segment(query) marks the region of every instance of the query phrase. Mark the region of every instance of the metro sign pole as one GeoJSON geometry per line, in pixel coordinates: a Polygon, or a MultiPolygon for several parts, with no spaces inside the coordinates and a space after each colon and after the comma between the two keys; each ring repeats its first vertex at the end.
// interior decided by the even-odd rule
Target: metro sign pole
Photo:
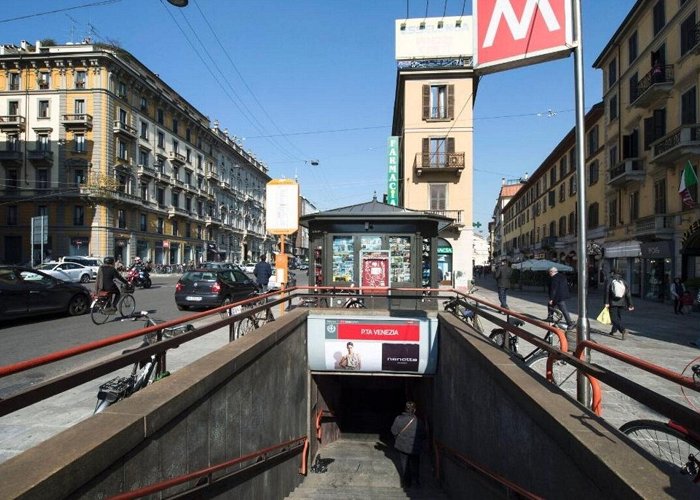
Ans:
{"type": "MultiPolygon", "coordinates": [[[[580,0],[473,0],[475,61],[474,66],[477,73],[482,74],[524,66],[568,56],[573,51],[574,59],[576,126],[576,161],[578,242],[577,240],[578,306],[579,318],[577,332],[577,344],[590,338],[586,302],[587,286],[586,245],[586,214],[584,154],[585,127],[581,9],[580,0]]],[[[584,404],[590,399],[590,387],[583,373],[579,372],[577,382],[577,399],[584,404]]],[[[590,360],[590,350],[585,348],[584,354],[586,362],[590,360]]]]}

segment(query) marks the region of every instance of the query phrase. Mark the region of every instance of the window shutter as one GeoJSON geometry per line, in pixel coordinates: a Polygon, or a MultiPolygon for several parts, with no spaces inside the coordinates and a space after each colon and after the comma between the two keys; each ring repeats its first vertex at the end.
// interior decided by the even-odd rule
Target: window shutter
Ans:
{"type": "MultiPolygon", "coordinates": [[[[422,85],[422,94],[423,114],[422,118],[424,121],[429,119],[430,115],[430,85],[422,85]]],[[[424,151],[426,149],[424,146],[424,151]]]]}
{"type": "Polygon", "coordinates": [[[447,95],[448,119],[454,119],[454,85],[447,85],[447,95]]]}
{"type": "Polygon", "coordinates": [[[425,167],[429,166],[430,162],[429,153],[429,138],[423,138],[422,141],[422,162],[421,167],[425,167]]]}
{"type": "Polygon", "coordinates": [[[451,137],[446,139],[447,143],[446,145],[447,147],[447,153],[454,153],[455,151],[455,139],[451,137]]]}

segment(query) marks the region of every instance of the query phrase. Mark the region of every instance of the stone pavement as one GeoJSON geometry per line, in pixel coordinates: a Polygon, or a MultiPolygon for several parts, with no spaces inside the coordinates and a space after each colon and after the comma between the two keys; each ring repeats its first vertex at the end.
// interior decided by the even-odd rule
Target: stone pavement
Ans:
{"type": "MultiPolygon", "coordinates": [[[[623,312],[623,321],[628,331],[626,339],[622,340],[619,333],[609,337],[610,326],[599,323],[595,319],[603,307],[602,289],[590,289],[587,294],[587,314],[590,322],[589,331],[591,340],[681,374],[688,364],[700,364],[700,349],[689,344],[700,337],[700,311],[677,316],[673,313],[673,305],[632,298],[636,310],[623,312]]],[[[687,390],[688,400],[684,396],[679,386],[595,351],[591,351],[591,362],[615,371],[638,383],[682,404],[700,409],[700,394],[687,390]]],[[[641,418],[665,419],[653,411],[611,388],[603,385],[602,405],[603,417],[617,427],[630,420],[641,418]]],[[[534,318],[543,319],[547,316],[547,294],[543,287],[527,287],[527,290],[512,289],[507,292],[508,308],[534,318]]],[[[495,279],[490,275],[476,279],[477,290],[474,295],[487,301],[499,304],[495,279]]],[[[578,296],[574,293],[566,303],[573,319],[578,320],[578,296]]],[[[576,331],[567,332],[570,350],[575,347],[576,331]]],[[[521,354],[530,352],[526,344],[519,347],[521,354]]],[[[526,327],[532,334],[538,330],[531,327],[526,327]]]]}

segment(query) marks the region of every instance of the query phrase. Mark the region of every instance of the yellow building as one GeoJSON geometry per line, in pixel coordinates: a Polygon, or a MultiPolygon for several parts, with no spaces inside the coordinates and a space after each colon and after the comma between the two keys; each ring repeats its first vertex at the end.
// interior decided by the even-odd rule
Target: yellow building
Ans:
{"type": "Polygon", "coordinates": [[[266,168],[234,140],[186,101],[156,75],[121,48],[99,44],[33,45],[23,42],[20,46],[0,45],[0,175],[4,180],[0,203],[0,262],[15,263],[67,255],[114,256],[128,264],[136,255],[159,264],[178,264],[207,260],[241,260],[269,252],[274,242],[265,236],[264,211],[265,184],[270,180],[266,168]],[[35,232],[33,255],[31,250],[33,217],[48,216],[48,237],[42,247],[39,232],[35,232]]]}
{"type": "Polygon", "coordinates": [[[663,300],[668,294],[668,284],[675,277],[700,278],[700,214],[697,185],[690,191],[696,207],[683,206],[679,195],[680,173],[689,163],[697,174],[700,155],[700,126],[698,122],[698,93],[700,58],[699,2],[695,0],[675,1],[637,1],[594,63],[595,68],[602,69],[605,110],[604,145],[606,152],[605,165],[607,186],[604,203],[606,222],[609,228],[605,244],[605,258],[609,267],[618,268],[629,281],[633,293],[649,300],[663,300]]]}
{"type": "Polygon", "coordinates": [[[399,138],[399,184],[397,204],[406,208],[434,213],[452,218],[454,222],[440,232],[437,249],[438,265],[446,282],[451,282],[458,286],[466,286],[473,273],[473,210],[472,206],[473,174],[473,107],[476,90],[470,36],[471,16],[401,20],[396,23],[396,56],[398,67],[392,134],[399,138]]]}

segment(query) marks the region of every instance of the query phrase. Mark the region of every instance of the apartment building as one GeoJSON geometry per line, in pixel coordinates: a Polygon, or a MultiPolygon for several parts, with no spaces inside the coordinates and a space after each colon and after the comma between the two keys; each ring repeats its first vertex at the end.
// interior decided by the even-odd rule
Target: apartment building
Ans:
{"type": "Polygon", "coordinates": [[[23,41],[20,45],[0,45],[0,175],[3,180],[0,196],[0,263],[24,263],[64,255],[111,255],[129,263],[136,255],[159,264],[178,264],[192,261],[252,259],[275,248],[275,241],[265,235],[264,205],[265,185],[270,180],[266,167],[216,124],[212,127],[209,120],[132,55],[118,47],[99,44],[33,45],[23,41]],[[31,221],[36,216],[48,216],[48,236],[40,256],[38,236],[32,249],[31,221]]]}
{"type": "MultiPolygon", "coordinates": [[[[517,262],[531,258],[555,260],[576,267],[579,259],[577,252],[578,232],[577,223],[577,202],[579,190],[576,173],[576,148],[575,129],[571,129],[533,173],[512,195],[502,210],[503,226],[503,254],[517,262]]],[[[602,135],[604,110],[602,103],[598,103],[589,110],[584,119],[586,140],[585,149],[587,225],[587,269],[592,281],[600,279],[598,271],[602,265],[602,250],[606,234],[605,220],[600,217],[601,203],[605,196],[605,177],[600,175],[600,168],[605,158],[601,140],[602,135]]]]}
{"type": "Polygon", "coordinates": [[[523,186],[527,179],[526,177],[522,179],[507,180],[503,177],[501,188],[494,209],[491,223],[489,224],[490,242],[490,264],[496,265],[504,260],[515,260],[516,256],[512,253],[508,254],[505,247],[505,238],[504,209],[512,198],[523,186]]]}
{"type": "Polygon", "coordinates": [[[594,63],[594,67],[602,70],[605,113],[602,138],[605,151],[606,191],[601,201],[608,230],[604,243],[605,258],[609,266],[620,269],[630,282],[633,293],[649,300],[663,300],[672,277],[700,278],[700,213],[697,184],[690,191],[695,207],[684,206],[678,193],[681,173],[689,163],[697,174],[700,157],[700,126],[698,122],[698,88],[700,81],[700,47],[699,2],[695,0],[639,0],[633,7],[594,63]]]}
{"type": "Polygon", "coordinates": [[[409,209],[425,211],[449,217],[454,221],[440,231],[438,241],[438,265],[446,282],[451,282],[458,286],[466,286],[472,277],[473,263],[472,191],[473,187],[473,107],[476,90],[470,35],[471,16],[399,20],[396,24],[396,56],[398,68],[392,130],[392,135],[399,137],[399,180],[398,205],[409,209]]]}

